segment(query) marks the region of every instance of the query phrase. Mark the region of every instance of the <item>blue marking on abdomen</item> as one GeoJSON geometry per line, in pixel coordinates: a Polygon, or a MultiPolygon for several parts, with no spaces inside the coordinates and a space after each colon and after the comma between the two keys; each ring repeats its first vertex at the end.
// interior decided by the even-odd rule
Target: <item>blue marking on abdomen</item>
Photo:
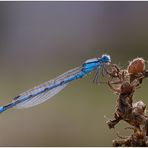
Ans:
{"type": "MultiPolygon", "coordinates": [[[[1,106],[0,108],[0,112],[2,112],[6,110],[15,106],[16,105],[29,99],[32,97],[34,97],[40,94],[50,90],[59,86],[63,84],[65,84],[77,79],[81,78],[85,76],[90,72],[94,70],[100,63],[95,63],[97,62],[93,63],[92,62],[90,63],[84,63],[83,66],[82,70],[78,73],[75,75],[71,76],[60,82],[57,81],[56,83],[52,85],[47,87],[40,91],[36,93],[24,96],[20,96],[15,99],[17,100],[15,100],[11,103],[5,106],[1,106]],[[20,100],[19,97],[22,97],[20,100]]],[[[36,91],[38,90],[33,90],[36,91]]]]}
{"type": "Polygon", "coordinates": [[[40,94],[46,92],[44,91],[48,91],[59,86],[63,84],[65,84],[77,79],[81,78],[85,76],[90,72],[92,71],[97,67],[98,63],[94,62],[96,63],[87,63],[83,64],[83,66],[82,70],[78,73],[72,76],[71,76],[60,82],[57,81],[57,85],[56,83],[51,86],[45,88],[44,90],[40,91],[35,94],[27,96],[27,97],[20,100],[16,100],[19,101],[19,103],[24,101],[30,98],[30,97],[34,97],[40,94]]]}
{"type": "Polygon", "coordinates": [[[0,113],[4,111],[4,107],[2,106],[0,106],[0,113]]]}
{"type": "Polygon", "coordinates": [[[1,106],[0,109],[0,113],[4,112],[6,110],[13,107],[14,105],[15,107],[15,103],[13,102],[12,102],[4,106],[1,106]]]}

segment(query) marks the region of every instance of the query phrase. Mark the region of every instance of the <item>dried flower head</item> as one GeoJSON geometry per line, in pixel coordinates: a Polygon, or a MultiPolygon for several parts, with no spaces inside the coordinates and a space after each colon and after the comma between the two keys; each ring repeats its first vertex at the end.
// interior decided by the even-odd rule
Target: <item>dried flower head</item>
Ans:
{"type": "Polygon", "coordinates": [[[130,62],[127,69],[129,73],[134,74],[142,73],[145,69],[145,60],[142,58],[135,58],[134,60],[130,62]]]}

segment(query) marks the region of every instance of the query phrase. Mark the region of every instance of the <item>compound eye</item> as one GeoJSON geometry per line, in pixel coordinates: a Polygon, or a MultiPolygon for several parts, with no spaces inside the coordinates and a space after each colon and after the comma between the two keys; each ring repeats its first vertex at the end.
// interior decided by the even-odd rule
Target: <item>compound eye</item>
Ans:
{"type": "Polygon", "coordinates": [[[102,55],[102,61],[105,62],[111,62],[111,59],[109,55],[102,55]]]}

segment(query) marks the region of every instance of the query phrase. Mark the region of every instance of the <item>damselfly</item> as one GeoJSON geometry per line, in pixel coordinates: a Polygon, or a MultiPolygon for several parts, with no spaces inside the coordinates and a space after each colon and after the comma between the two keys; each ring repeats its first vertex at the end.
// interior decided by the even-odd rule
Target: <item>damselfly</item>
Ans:
{"type": "Polygon", "coordinates": [[[85,76],[89,73],[95,70],[97,71],[96,74],[95,79],[99,78],[98,77],[98,71],[106,64],[111,62],[111,59],[109,55],[101,55],[103,56],[99,58],[95,58],[87,60],[82,64],[82,66],[72,69],[54,79],[44,83],[19,95],[17,97],[13,98],[12,102],[6,105],[0,107],[0,112],[2,112],[13,107],[17,108],[18,109],[24,108],[28,108],[42,103],[49,99],[66,87],[71,81],[81,78],[85,76]]]}

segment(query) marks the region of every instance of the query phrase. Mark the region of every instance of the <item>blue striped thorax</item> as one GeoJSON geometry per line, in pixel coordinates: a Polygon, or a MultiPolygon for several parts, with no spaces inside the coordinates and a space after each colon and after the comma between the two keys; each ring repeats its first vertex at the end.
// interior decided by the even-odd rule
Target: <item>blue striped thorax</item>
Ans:
{"type": "Polygon", "coordinates": [[[111,59],[109,55],[102,55],[102,57],[100,58],[95,58],[86,60],[83,65],[83,72],[89,73],[90,72],[101,66],[103,64],[112,62],[111,61],[111,59]]]}

